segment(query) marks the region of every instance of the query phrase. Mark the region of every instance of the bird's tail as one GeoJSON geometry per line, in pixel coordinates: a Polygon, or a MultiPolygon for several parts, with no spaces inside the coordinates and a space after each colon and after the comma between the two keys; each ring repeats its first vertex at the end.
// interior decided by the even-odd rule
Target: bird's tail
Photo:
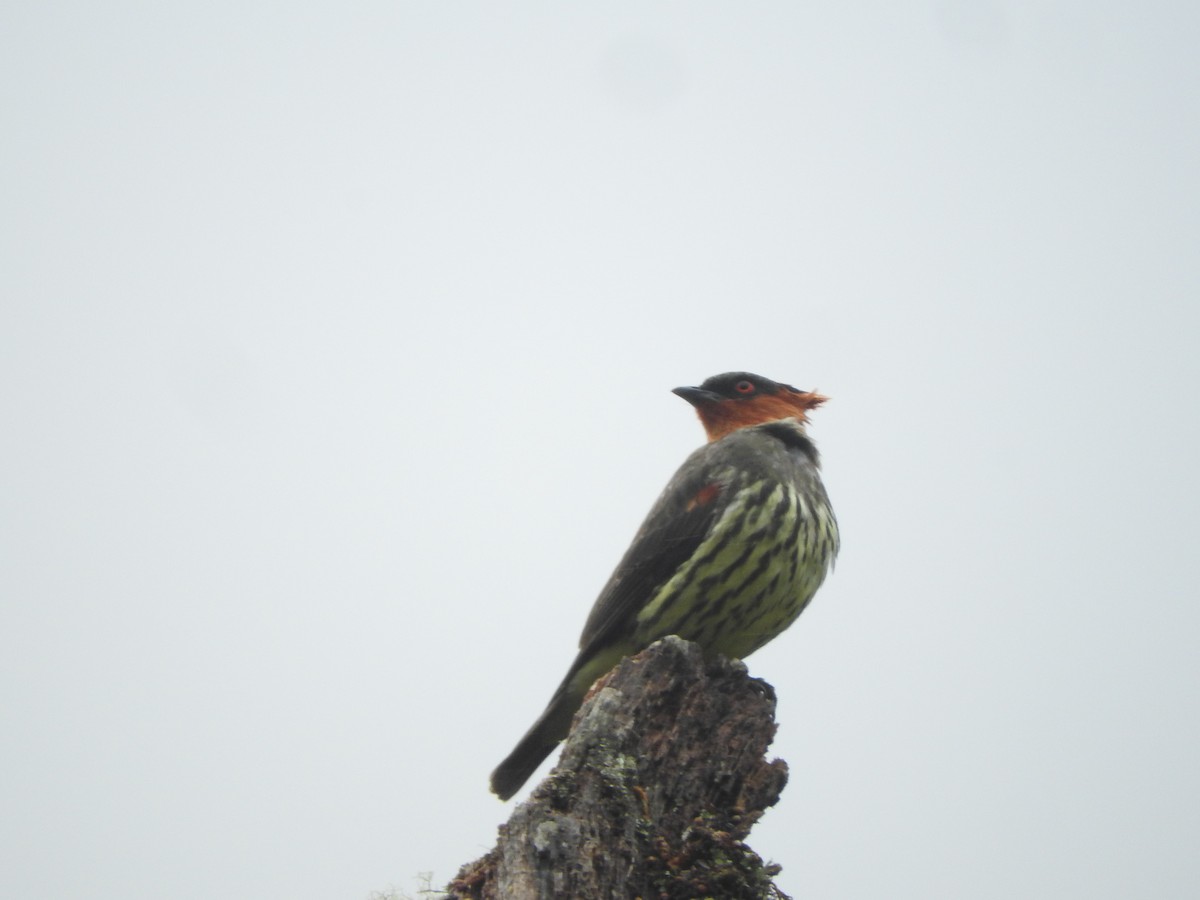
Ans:
{"type": "Polygon", "coordinates": [[[507,800],[519,790],[543,761],[551,754],[557,745],[569,732],[572,719],[582,702],[583,692],[574,685],[570,676],[558,689],[543,713],[510,753],[491,775],[491,789],[502,800],[507,800]]]}

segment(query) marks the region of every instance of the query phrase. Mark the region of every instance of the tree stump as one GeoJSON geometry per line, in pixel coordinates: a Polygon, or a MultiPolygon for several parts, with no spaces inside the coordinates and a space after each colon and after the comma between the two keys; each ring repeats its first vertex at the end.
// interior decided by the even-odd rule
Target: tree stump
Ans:
{"type": "Polygon", "coordinates": [[[716,898],[783,898],[770,879],[780,868],[766,865],[744,842],[753,824],[777,801],[787,779],[787,766],[781,759],[767,762],[763,756],[775,734],[773,688],[748,676],[743,663],[719,658],[707,661],[698,646],[670,636],[622,662],[594,686],[577,715],[557,766],[500,828],[497,846],[484,857],[463,867],[448,887],[449,897],[477,900],[578,900],[716,898]]]}

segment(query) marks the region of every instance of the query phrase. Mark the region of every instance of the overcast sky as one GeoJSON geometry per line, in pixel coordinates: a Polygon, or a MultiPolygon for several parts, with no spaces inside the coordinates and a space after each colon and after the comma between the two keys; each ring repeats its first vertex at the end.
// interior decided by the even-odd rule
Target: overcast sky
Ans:
{"type": "Polygon", "coordinates": [[[537,715],[567,666],[590,605],[658,492],[703,433],[671,388],[743,368],[833,397],[812,419],[844,541],[838,567],[798,624],[748,661],[779,693],[777,754],[792,767],[785,795],[750,836],[753,848],[784,866],[779,885],[799,898],[1182,898],[1200,895],[1200,705],[1196,400],[1200,311],[1200,8],[1193,2],[576,3],[7,3],[0,16],[0,896],[327,900],[443,882],[490,847],[510,809],[487,792],[487,775],[537,715]]]}

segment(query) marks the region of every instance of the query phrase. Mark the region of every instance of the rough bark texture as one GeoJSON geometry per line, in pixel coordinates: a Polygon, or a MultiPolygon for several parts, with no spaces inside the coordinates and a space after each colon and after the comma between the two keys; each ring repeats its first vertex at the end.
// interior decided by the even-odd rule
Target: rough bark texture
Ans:
{"type": "Polygon", "coordinates": [[[721,659],[706,661],[697,646],[671,637],[626,660],[597,683],[578,714],[557,766],[500,828],[497,846],[482,858],[463,867],[448,889],[450,897],[513,900],[644,898],[783,898],[770,880],[779,868],[767,865],[743,843],[755,821],[777,801],[788,776],[784,761],[767,762],[763,756],[775,733],[773,689],[764,682],[749,678],[743,663],[721,659]]]}

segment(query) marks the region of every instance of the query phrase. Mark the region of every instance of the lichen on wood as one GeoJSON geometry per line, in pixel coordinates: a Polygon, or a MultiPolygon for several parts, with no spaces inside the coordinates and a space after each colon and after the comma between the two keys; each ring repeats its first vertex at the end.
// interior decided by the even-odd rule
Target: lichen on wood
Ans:
{"type": "Polygon", "coordinates": [[[752,826],[778,799],[787,779],[787,765],[781,760],[767,761],[764,755],[775,734],[773,688],[749,676],[742,662],[705,658],[698,646],[671,636],[621,663],[595,685],[577,715],[557,766],[500,828],[496,848],[463,868],[448,887],[449,897],[478,900],[544,900],[548,898],[674,900],[705,897],[752,900],[785,897],[770,881],[780,867],[766,864],[744,843],[752,826]]]}

